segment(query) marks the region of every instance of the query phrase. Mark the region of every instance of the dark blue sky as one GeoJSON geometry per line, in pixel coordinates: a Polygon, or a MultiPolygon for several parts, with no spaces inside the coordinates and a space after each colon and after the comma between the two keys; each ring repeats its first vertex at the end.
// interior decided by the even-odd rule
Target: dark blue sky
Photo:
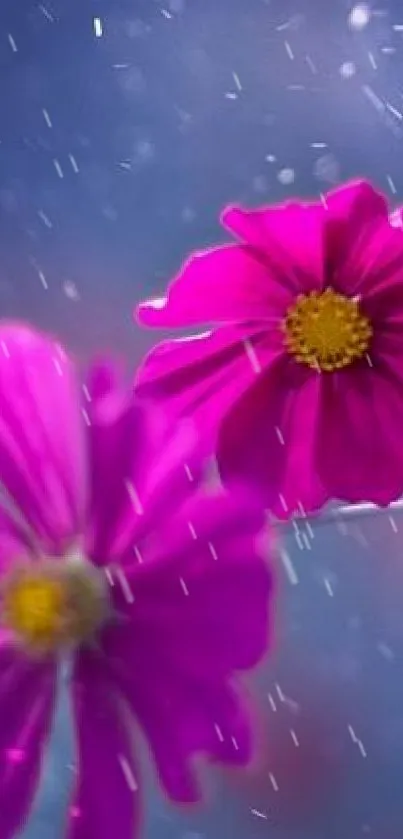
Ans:
{"type": "MultiPolygon", "coordinates": [[[[279,201],[291,195],[314,196],[340,180],[363,175],[377,183],[396,204],[403,195],[403,9],[397,0],[386,0],[358,12],[342,0],[59,0],[1,0],[0,11],[0,312],[5,316],[22,317],[56,332],[84,361],[93,350],[111,347],[125,354],[132,368],[154,337],[134,329],[131,310],[139,298],[161,290],[188,251],[224,238],[216,220],[222,204],[235,200],[250,204],[279,201]]],[[[314,527],[315,539],[289,536],[288,550],[299,581],[293,586],[281,563],[278,650],[259,680],[271,740],[266,769],[258,779],[239,781],[217,778],[216,802],[197,815],[176,816],[151,793],[146,839],[299,839],[402,839],[403,685],[401,674],[403,647],[402,538],[385,513],[377,521],[351,525],[344,536],[332,525],[314,527]]],[[[31,839],[55,839],[69,773],[61,731],[40,808],[27,835],[31,839]]]]}

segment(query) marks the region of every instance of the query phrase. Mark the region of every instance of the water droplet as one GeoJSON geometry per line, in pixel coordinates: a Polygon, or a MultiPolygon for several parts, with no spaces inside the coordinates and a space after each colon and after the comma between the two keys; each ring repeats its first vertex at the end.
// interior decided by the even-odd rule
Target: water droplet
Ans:
{"type": "Polygon", "coordinates": [[[340,70],[340,75],[344,78],[350,78],[355,75],[356,71],[356,67],[354,63],[352,62],[345,62],[341,65],[340,70]]]}
{"type": "Polygon", "coordinates": [[[277,178],[278,177],[279,182],[283,185],[288,185],[292,184],[295,180],[295,171],[291,168],[284,168],[279,171],[277,178]]]}
{"type": "Polygon", "coordinates": [[[370,10],[368,5],[364,3],[360,3],[352,8],[349,14],[348,19],[348,24],[350,28],[357,31],[361,30],[366,27],[370,20],[371,15],[370,10]]]}
{"type": "Polygon", "coordinates": [[[67,281],[63,283],[63,290],[66,297],[75,302],[79,300],[80,298],[78,290],[75,284],[71,281],[67,281]]]}

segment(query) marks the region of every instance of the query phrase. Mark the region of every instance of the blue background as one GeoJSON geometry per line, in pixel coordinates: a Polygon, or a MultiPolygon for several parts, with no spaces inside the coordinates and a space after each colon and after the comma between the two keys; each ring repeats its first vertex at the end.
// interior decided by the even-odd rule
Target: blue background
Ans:
{"type": "MultiPolygon", "coordinates": [[[[25,318],[58,334],[84,363],[91,351],[109,348],[124,354],[132,368],[155,337],[135,329],[131,311],[137,299],[161,290],[188,251],[223,239],[216,217],[224,203],[235,200],[250,204],[279,201],[291,195],[316,196],[338,181],[361,175],[371,178],[397,204],[402,194],[403,76],[403,13],[397,0],[385,0],[372,8],[368,25],[358,30],[349,25],[350,4],[340,0],[87,0],[1,0],[0,11],[0,311],[3,316],[25,318]],[[102,20],[102,37],[96,37],[94,18],[102,20]]],[[[295,574],[278,558],[279,596],[276,649],[257,677],[269,739],[266,763],[259,775],[236,777],[214,773],[211,798],[203,811],[179,813],[162,802],[150,777],[145,839],[263,839],[400,839],[403,835],[402,781],[403,777],[403,580],[401,519],[386,513],[341,525],[315,522],[310,531],[287,533],[286,546],[295,574]]],[[[62,709],[41,795],[25,839],[56,839],[71,777],[68,718],[62,709]]]]}

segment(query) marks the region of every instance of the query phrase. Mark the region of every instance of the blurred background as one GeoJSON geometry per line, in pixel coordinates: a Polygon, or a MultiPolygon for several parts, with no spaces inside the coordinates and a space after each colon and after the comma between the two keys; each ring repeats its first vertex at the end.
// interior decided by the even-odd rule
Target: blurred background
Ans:
{"type": "MultiPolygon", "coordinates": [[[[0,13],[0,316],[26,319],[57,334],[84,364],[92,351],[110,349],[123,355],[132,369],[156,337],[134,328],[131,311],[139,298],[160,292],[190,250],[224,240],[216,219],[223,204],[232,200],[252,205],[283,200],[291,196],[315,197],[340,181],[361,175],[370,178],[398,205],[403,193],[403,8],[398,0],[356,5],[340,0],[42,0],[1,0],[0,13]]],[[[256,678],[267,725],[267,759],[258,773],[232,777],[215,771],[204,810],[176,812],[160,798],[150,770],[146,768],[149,793],[143,839],[400,839],[403,835],[403,608],[402,518],[385,513],[344,524],[318,522],[284,534],[284,551],[278,560],[279,598],[276,649],[256,678]]],[[[68,716],[62,707],[39,801],[23,839],[58,839],[72,774],[68,716]]]]}

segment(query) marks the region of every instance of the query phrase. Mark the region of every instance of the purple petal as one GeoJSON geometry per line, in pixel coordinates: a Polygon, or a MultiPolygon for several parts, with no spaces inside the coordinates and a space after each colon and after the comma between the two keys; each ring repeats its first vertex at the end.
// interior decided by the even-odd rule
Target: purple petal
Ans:
{"type": "Polygon", "coordinates": [[[73,700],[77,732],[78,760],[78,770],[76,792],[70,808],[67,835],[67,839],[136,839],[139,820],[139,800],[138,783],[133,766],[133,756],[130,744],[130,733],[125,722],[122,708],[118,704],[118,699],[106,679],[106,672],[101,662],[88,651],[78,654],[72,682],[73,700]]]}
{"type": "Polygon", "coordinates": [[[330,217],[335,221],[340,221],[345,227],[345,233],[349,240],[350,246],[356,238],[359,228],[364,229],[372,219],[388,218],[388,206],[384,196],[367,181],[363,180],[355,180],[329,191],[325,197],[325,202],[330,217]]]}
{"type": "Polygon", "coordinates": [[[14,561],[23,562],[31,561],[35,551],[35,538],[23,521],[15,517],[11,506],[10,511],[1,508],[1,500],[0,502],[0,578],[10,567],[14,561]]]}
{"type": "Polygon", "coordinates": [[[103,357],[94,361],[88,373],[86,381],[86,387],[88,394],[88,400],[90,404],[90,409],[94,402],[97,403],[114,394],[126,399],[127,395],[127,387],[125,387],[124,371],[119,363],[108,357],[103,357]]]}
{"type": "Polygon", "coordinates": [[[101,388],[98,399],[93,397],[89,408],[90,426],[89,430],[90,474],[90,504],[86,534],[86,552],[97,565],[114,562],[132,548],[135,540],[164,512],[168,514],[188,491],[190,482],[197,479],[202,466],[192,463],[196,441],[194,429],[187,424],[174,429],[159,412],[140,403],[127,388],[112,385],[109,389],[101,388]]]}
{"type": "MultiPolygon", "coordinates": [[[[112,560],[122,549],[126,550],[136,528],[139,514],[132,500],[144,482],[147,465],[147,448],[150,443],[146,413],[134,400],[128,388],[111,382],[108,390],[92,391],[93,398],[88,408],[90,423],[88,435],[88,443],[90,466],[90,502],[87,516],[86,535],[86,550],[96,564],[104,564],[112,560]]],[[[102,386],[100,377],[97,385],[102,386]]]]}
{"type": "Polygon", "coordinates": [[[403,230],[392,227],[387,220],[382,220],[376,225],[372,225],[371,234],[365,244],[358,253],[354,264],[350,263],[355,270],[353,276],[357,279],[350,291],[361,296],[365,310],[369,315],[376,329],[385,317],[403,312],[403,230]]]}
{"type": "Polygon", "coordinates": [[[328,497],[328,493],[317,478],[317,440],[321,424],[321,376],[295,363],[286,356],[273,354],[271,365],[262,373],[242,396],[223,420],[219,433],[217,449],[217,459],[221,477],[226,483],[238,475],[258,486],[267,505],[279,518],[287,518],[295,511],[314,511],[324,504],[328,497]]]}
{"type": "Polygon", "coordinates": [[[179,327],[213,323],[223,323],[232,321],[265,320],[282,316],[290,301],[290,295],[278,283],[275,275],[271,275],[268,267],[253,251],[246,248],[230,245],[193,255],[186,263],[179,275],[169,286],[167,297],[163,299],[146,301],[138,306],[137,315],[140,324],[150,327],[179,327]]]}
{"type": "MultiPolygon", "coordinates": [[[[137,541],[149,535],[150,531],[154,531],[162,520],[170,519],[188,495],[203,479],[205,472],[205,446],[197,438],[195,427],[191,422],[182,421],[165,430],[165,434],[159,440],[159,445],[155,445],[149,459],[148,475],[138,495],[142,510],[138,528],[135,535],[137,541]]],[[[133,538],[129,544],[133,548],[133,538]]]]}
{"type": "Polygon", "coordinates": [[[189,500],[177,518],[163,526],[154,544],[150,540],[143,556],[143,564],[126,569],[126,592],[120,593],[118,583],[113,588],[116,609],[124,616],[124,622],[106,631],[102,648],[109,660],[109,666],[148,738],[162,782],[171,798],[185,802],[198,798],[199,791],[192,763],[193,754],[203,752],[208,758],[228,764],[246,764],[254,754],[249,709],[232,681],[237,671],[253,667],[266,651],[270,635],[269,616],[272,579],[258,540],[265,514],[248,493],[236,491],[211,497],[195,497],[189,500]],[[126,602],[127,587],[133,592],[134,603],[126,602]]]}
{"type": "Polygon", "coordinates": [[[55,703],[56,686],[55,667],[51,664],[43,664],[26,660],[15,651],[2,645],[0,651],[0,839],[12,839],[26,824],[39,783],[44,750],[48,740],[55,703]]]}
{"type": "Polygon", "coordinates": [[[83,443],[84,439],[79,404],[79,395],[73,365],[56,342],[22,324],[6,324],[0,330],[0,470],[1,480],[25,518],[41,540],[46,551],[58,553],[81,527],[85,498],[83,443]]]}
{"type": "Polygon", "coordinates": [[[326,219],[326,212],[321,204],[305,204],[293,202],[273,207],[266,207],[255,210],[246,210],[239,207],[227,207],[222,214],[222,222],[230,231],[257,253],[267,266],[270,275],[276,278],[276,282],[295,294],[322,288],[325,280],[325,271],[324,248],[325,244],[324,231],[326,219]]]}
{"type": "Polygon", "coordinates": [[[372,368],[363,366],[358,369],[342,371],[338,376],[323,377],[323,395],[325,411],[321,433],[318,437],[318,466],[320,477],[332,496],[352,503],[365,501],[386,505],[400,497],[403,491],[403,456],[402,439],[403,417],[402,387],[403,371],[402,358],[372,368]]]}
{"type": "Polygon", "coordinates": [[[356,295],[360,297],[364,312],[371,318],[376,338],[378,332],[383,330],[389,318],[403,313],[403,238],[402,229],[391,224],[385,198],[365,182],[358,182],[328,194],[327,201],[329,212],[327,230],[327,258],[329,283],[342,292],[350,296],[356,295]]]}
{"type": "Polygon", "coordinates": [[[357,293],[363,280],[368,276],[368,249],[371,245],[375,231],[383,224],[388,226],[388,208],[384,197],[365,181],[356,181],[335,189],[326,195],[327,216],[325,233],[326,237],[326,263],[327,283],[341,292],[352,295],[357,293]]]}
{"type": "Polygon", "coordinates": [[[266,330],[254,331],[246,324],[235,327],[224,327],[213,332],[187,340],[170,341],[156,347],[146,358],[138,373],[136,391],[140,397],[155,399],[162,398],[164,406],[170,416],[192,416],[197,428],[203,431],[203,439],[207,440],[210,434],[214,436],[221,420],[232,406],[249,387],[266,363],[267,356],[272,357],[272,346],[280,346],[280,329],[271,334],[266,330]]]}

